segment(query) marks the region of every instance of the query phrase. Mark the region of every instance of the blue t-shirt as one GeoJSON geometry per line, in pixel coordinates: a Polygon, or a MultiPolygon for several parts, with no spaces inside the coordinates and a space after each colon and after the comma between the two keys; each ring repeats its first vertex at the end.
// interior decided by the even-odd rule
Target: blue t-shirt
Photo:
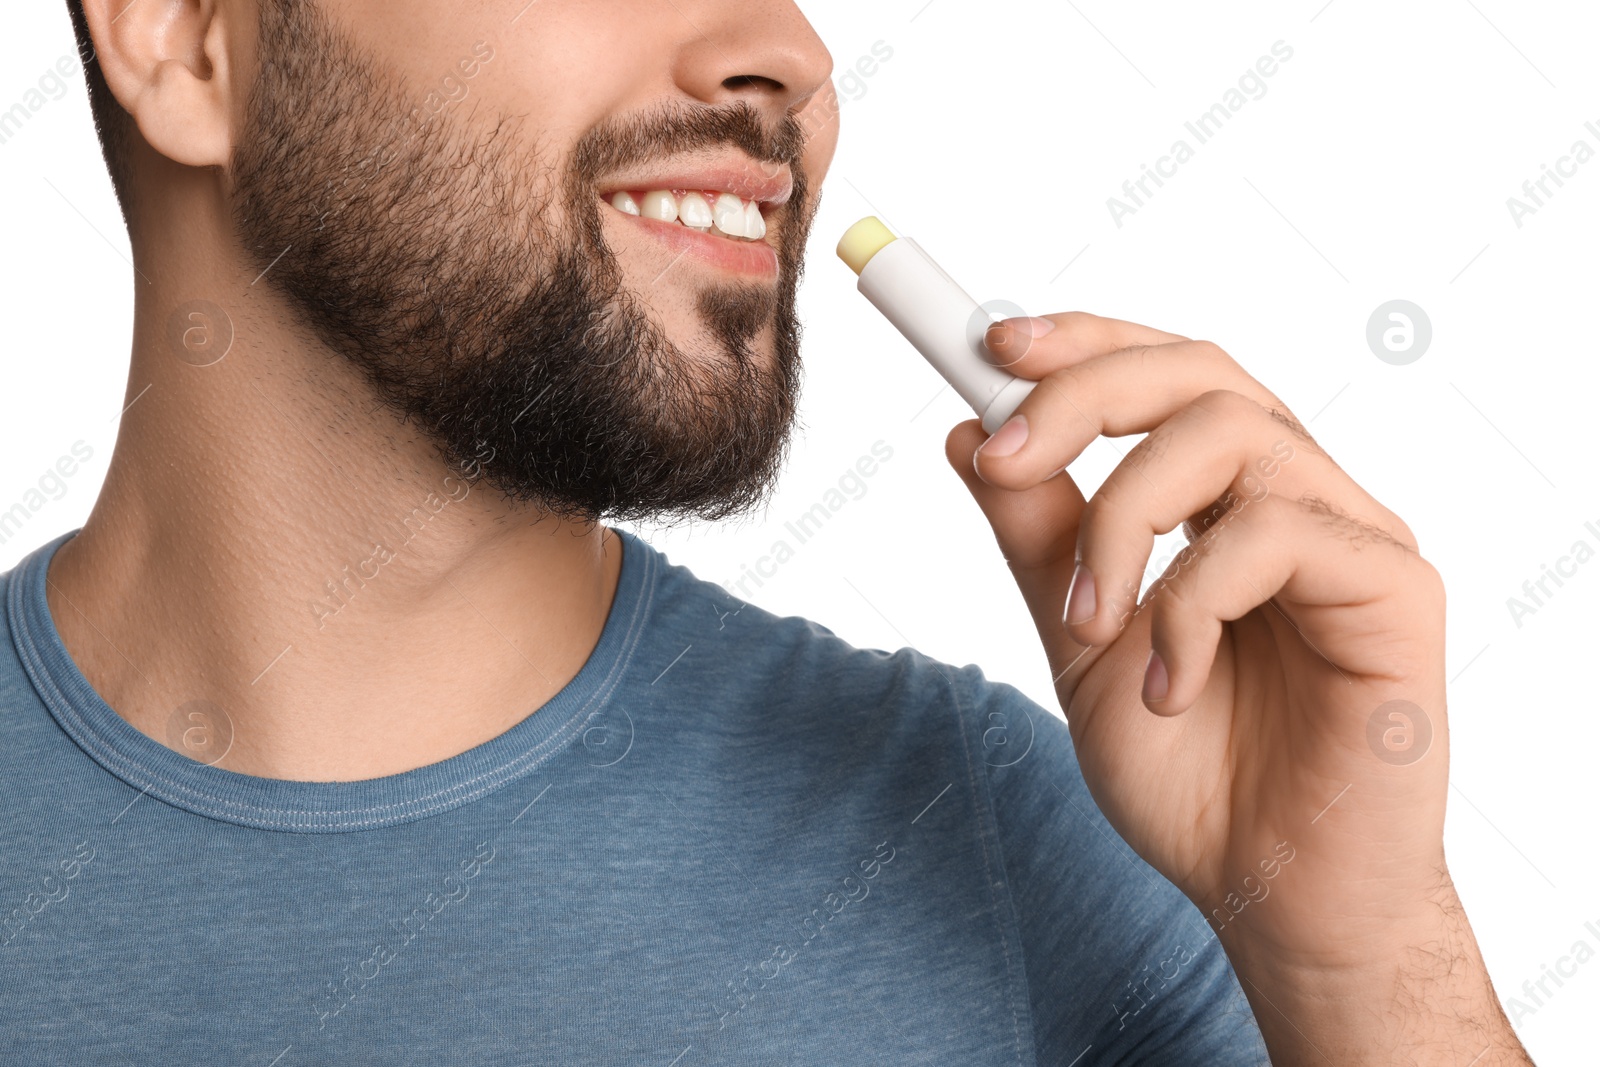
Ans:
{"type": "Polygon", "coordinates": [[[1264,1064],[1267,1053],[1217,937],[1199,911],[1119,840],[1086,792],[1064,723],[1010,686],[917,654],[854,648],[818,624],[745,604],[620,529],[624,552],[619,586],[597,646],[568,686],[504,734],[448,760],[393,776],[340,784],[244,776],[195,760],[138,732],[101,700],[67,654],[46,605],[45,567],[68,533],[35,551],[0,581],[0,1063],[21,1065],[497,1065],[916,1064],[937,1065],[1264,1064]]]}

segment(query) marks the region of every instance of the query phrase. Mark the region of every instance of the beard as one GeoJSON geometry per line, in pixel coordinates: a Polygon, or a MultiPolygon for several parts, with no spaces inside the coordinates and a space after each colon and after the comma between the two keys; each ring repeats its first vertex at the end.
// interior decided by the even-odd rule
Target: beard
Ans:
{"type": "Polygon", "coordinates": [[[795,307],[806,235],[815,212],[800,164],[806,135],[791,114],[773,129],[751,105],[672,107],[605,121],[590,129],[564,157],[551,158],[511,117],[476,126],[446,111],[425,118],[407,90],[304,0],[262,0],[260,72],[230,165],[233,221],[243,248],[301,321],[333,354],[357,368],[378,402],[433,442],[443,461],[517,502],[576,521],[722,519],[765,502],[785,459],[801,387],[800,330],[795,307]],[[680,152],[732,145],[770,171],[790,167],[794,194],[767,219],[779,266],[777,282],[706,284],[695,297],[703,334],[690,349],[676,344],[628,286],[605,238],[599,181],[621,168],[680,152]],[[771,338],[770,356],[754,347],[764,330],[771,338]]]}

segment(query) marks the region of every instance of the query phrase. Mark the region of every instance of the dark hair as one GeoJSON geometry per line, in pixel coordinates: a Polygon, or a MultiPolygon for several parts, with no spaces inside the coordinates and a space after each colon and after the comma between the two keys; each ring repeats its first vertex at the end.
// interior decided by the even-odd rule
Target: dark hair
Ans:
{"type": "Polygon", "coordinates": [[[101,71],[80,0],[65,0],[77,42],[79,58],[83,69],[91,109],[103,156],[126,222],[129,214],[131,186],[131,143],[134,131],[133,120],[114,97],[101,71]]]}

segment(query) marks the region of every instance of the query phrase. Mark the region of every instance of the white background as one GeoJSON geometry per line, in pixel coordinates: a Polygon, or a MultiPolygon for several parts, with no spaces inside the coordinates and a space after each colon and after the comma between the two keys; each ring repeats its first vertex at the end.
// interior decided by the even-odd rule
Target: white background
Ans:
{"type": "MultiPolygon", "coordinates": [[[[894,455],[794,558],[745,591],[762,608],[815,618],[855,644],[892,649],[909,644],[950,663],[976,662],[1056,711],[1044,655],[986,524],[941,455],[945,431],[970,414],[855,291],[831,248],[847,224],[871,212],[916,238],[980,300],[1004,298],[1035,312],[1086,309],[1217,341],[1287,401],[1349,473],[1407,520],[1448,582],[1453,783],[1446,838],[1451,865],[1503,1000],[1583,941],[1600,950],[1593,802],[1596,771],[1595,612],[1600,603],[1600,560],[1587,564],[1519,626],[1506,602],[1581,539],[1600,550],[1600,503],[1595,464],[1594,236],[1600,232],[1600,159],[1585,166],[1518,227],[1506,201],[1581,138],[1600,151],[1600,79],[1593,56],[1600,16],[1591,4],[1461,0],[1121,4],[1103,0],[896,0],[869,4],[822,0],[803,5],[832,51],[839,79],[880,42],[893,56],[842,87],[844,136],[817,225],[802,303],[807,329],[807,393],[792,461],[768,512],[739,523],[644,534],[707,579],[737,581],[811,507],[880,439],[894,455]],[[1370,313],[1396,297],[1420,304],[1433,323],[1432,346],[1410,366],[1381,363],[1364,338],[1370,313]],[[1294,53],[1214,139],[1200,146],[1182,125],[1210,107],[1279,40],[1294,53]],[[1106,202],[1182,136],[1196,156],[1119,228],[1106,202]]],[[[0,378],[0,511],[18,501],[81,438],[95,455],[19,536],[0,547],[0,568],[86,517],[110,455],[123,392],[131,306],[126,238],[98,154],[80,79],[0,148],[2,363],[0,378]]],[[[1519,1033],[1541,1065],[1593,1063],[1600,959],[1593,960],[1520,1022],[1519,1033]]],[[[16,103],[73,44],[62,5],[41,0],[11,9],[0,43],[0,111],[16,103]]],[[[1098,442],[1073,468],[1081,484],[1096,487],[1132,441],[1098,442]]]]}

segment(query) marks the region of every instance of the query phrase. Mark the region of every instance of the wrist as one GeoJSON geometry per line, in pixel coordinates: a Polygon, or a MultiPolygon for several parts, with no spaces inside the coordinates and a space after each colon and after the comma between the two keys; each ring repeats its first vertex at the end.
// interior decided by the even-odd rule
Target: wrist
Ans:
{"type": "Polygon", "coordinates": [[[1281,874],[1275,893],[1261,892],[1258,903],[1247,908],[1231,894],[1222,906],[1205,911],[1235,966],[1296,988],[1310,982],[1322,987],[1347,984],[1356,987],[1393,968],[1399,954],[1413,946],[1441,938],[1454,938],[1465,923],[1465,912],[1441,854],[1426,860],[1377,872],[1367,868],[1355,872],[1327,863],[1314,867],[1304,861],[1281,874]]]}
{"type": "Polygon", "coordinates": [[[1257,1018],[1275,1064],[1385,1064],[1397,1062],[1483,1067],[1505,1064],[1531,1064],[1501,1010],[1465,912],[1446,873],[1438,887],[1388,914],[1353,914],[1324,922],[1319,940],[1310,944],[1273,932],[1240,927],[1237,939],[1221,939],[1257,1018]]]}

